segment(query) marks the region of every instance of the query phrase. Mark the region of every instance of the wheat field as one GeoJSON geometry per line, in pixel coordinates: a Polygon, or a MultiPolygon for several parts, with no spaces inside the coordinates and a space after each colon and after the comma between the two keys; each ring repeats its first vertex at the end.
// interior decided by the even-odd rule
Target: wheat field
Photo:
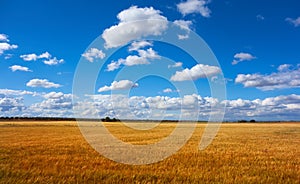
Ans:
{"type": "MultiPolygon", "coordinates": [[[[18,122],[9,121],[0,123],[0,183],[300,183],[300,123],[253,123],[249,124],[227,123],[222,125],[215,139],[207,149],[199,152],[198,144],[206,124],[198,124],[192,137],[185,146],[172,156],[158,163],[140,166],[117,163],[102,156],[89,145],[83,137],[76,123],[69,121],[47,122],[23,121],[18,122]]],[[[164,123],[149,131],[143,131],[133,130],[118,123],[106,123],[105,125],[113,135],[126,142],[134,144],[147,144],[155,142],[169,135],[175,127],[176,123],[164,123]]]]}

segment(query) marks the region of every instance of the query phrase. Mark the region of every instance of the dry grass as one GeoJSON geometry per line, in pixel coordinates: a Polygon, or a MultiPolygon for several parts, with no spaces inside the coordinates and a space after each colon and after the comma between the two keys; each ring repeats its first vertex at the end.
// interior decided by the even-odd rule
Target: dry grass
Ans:
{"type": "MultiPolygon", "coordinates": [[[[300,183],[300,123],[230,124],[223,124],[217,136],[211,145],[205,151],[197,151],[198,144],[206,124],[199,124],[188,144],[175,154],[167,159],[155,164],[139,166],[126,165],[113,162],[100,155],[89,146],[82,136],[79,129],[74,122],[1,122],[0,127],[0,183],[300,183]]],[[[114,135],[125,141],[135,144],[144,144],[157,141],[166,136],[173,130],[175,124],[164,124],[150,131],[134,131],[117,123],[111,123],[106,125],[114,135]]]]}

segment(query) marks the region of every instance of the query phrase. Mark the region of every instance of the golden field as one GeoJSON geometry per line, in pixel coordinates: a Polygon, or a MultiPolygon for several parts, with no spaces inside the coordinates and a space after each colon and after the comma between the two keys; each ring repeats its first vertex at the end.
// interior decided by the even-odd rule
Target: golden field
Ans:
{"type": "MultiPolygon", "coordinates": [[[[300,183],[300,123],[254,123],[249,124],[227,123],[222,125],[214,141],[203,151],[198,151],[198,146],[201,136],[206,124],[198,124],[192,137],[185,146],[172,156],[160,162],[154,164],[138,166],[116,163],[102,156],[91,147],[85,140],[75,122],[60,121],[56,122],[41,122],[30,121],[19,122],[7,121],[0,123],[0,183],[300,183]]],[[[128,128],[119,123],[106,123],[106,127],[117,137],[122,140],[134,144],[147,144],[155,142],[168,135],[174,129],[175,123],[164,123],[149,131],[139,131],[128,128]]]]}

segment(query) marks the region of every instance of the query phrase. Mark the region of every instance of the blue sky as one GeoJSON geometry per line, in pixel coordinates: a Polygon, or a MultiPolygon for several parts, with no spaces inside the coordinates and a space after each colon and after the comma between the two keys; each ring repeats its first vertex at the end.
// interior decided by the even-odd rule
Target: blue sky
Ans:
{"type": "Polygon", "coordinates": [[[121,118],[171,119],[195,117],[199,119],[207,119],[211,113],[210,108],[227,106],[225,112],[225,120],[251,119],[264,120],[300,120],[299,112],[300,108],[300,49],[300,2],[296,0],[278,1],[274,2],[257,0],[247,1],[230,0],[224,1],[206,0],[150,1],[119,1],[115,3],[111,1],[36,1],[11,1],[5,0],[0,2],[0,116],[55,116],[70,117],[74,116],[72,109],[72,98],[77,96],[73,93],[74,77],[80,63],[92,70],[100,71],[96,79],[87,78],[91,72],[85,71],[85,80],[96,81],[92,94],[84,94],[88,97],[93,96],[93,104],[96,108],[89,111],[89,101],[77,102],[81,108],[85,108],[83,116],[115,116],[121,118]],[[196,61],[187,53],[163,42],[149,40],[149,36],[165,37],[171,24],[179,30],[177,42],[193,43],[192,32],[200,36],[211,49],[218,61],[218,65],[200,60],[196,61]],[[225,82],[227,99],[219,99],[211,95],[210,85],[225,82]],[[144,22],[143,25],[133,23],[129,27],[139,30],[133,34],[121,26],[123,22],[142,19],[146,20],[156,18],[162,22],[144,22]],[[135,81],[137,76],[144,73],[150,75],[135,81]],[[165,79],[151,75],[160,73],[165,75],[165,79]],[[111,49],[116,51],[111,57],[107,57],[111,49]],[[196,86],[196,91],[191,89],[192,84],[196,86]],[[119,32],[113,32],[114,25],[119,32]],[[112,96],[117,96],[115,103],[112,96]]]}

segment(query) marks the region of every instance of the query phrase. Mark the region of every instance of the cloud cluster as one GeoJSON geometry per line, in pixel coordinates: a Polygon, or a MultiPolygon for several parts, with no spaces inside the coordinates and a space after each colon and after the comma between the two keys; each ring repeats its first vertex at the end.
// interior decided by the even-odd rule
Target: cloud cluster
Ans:
{"type": "Polygon", "coordinates": [[[210,0],[187,0],[187,1],[177,4],[177,7],[180,13],[185,16],[189,14],[195,13],[199,13],[200,14],[204,17],[210,17],[211,11],[207,6],[210,2],[210,0]]]}
{"type": "Polygon", "coordinates": [[[160,58],[156,51],[155,51],[151,48],[150,48],[146,50],[137,50],[138,54],[139,55],[130,55],[128,56],[124,59],[122,58],[117,61],[112,61],[107,67],[107,71],[113,71],[120,68],[121,65],[128,66],[141,65],[150,64],[149,60],[158,59],[160,58]]]}
{"type": "Polygon", "coordinates": [[[190,69],[187,68],[181,71],[176,71],[176,72],[171,78],[172,81],[181,81],[196,80],[200,78],[205,78],[217,75],[221,73],[221,69],[219,67],[215,66],[206,65],[200,64],[198,64],[196,65],[190,69]]]}
{"type": "Polygon", "coordinates": [[[14,44],[10,44],[9,41],[8,36],[4,34],[0,34],[0,55],[1,55],[6,51],[18,48],[18,46],[14,44]]]}
{"type": "Polygon", "coordinates": [[[160,35],[167,29],[168,25],[168,21],[166,17],[162,16],[160,11],[153,8],[154,7],[138,8],[137,6],[133,6],[128,9],[124,10],[117,15],[118,20],[119,18],[119,23],[109,28],[104,30],[102,37],[105,41],[105,48],[111,48],[118,47],[124,45],[133,40],[136,40],[148,36],[155,36],[160,35]]]}
{"type": "Polygon", "coordinates": [[[89,50],[82,54],[83,57],[90,62],[94,62],[95,59],[102,59],[106,56],[104,52],[103,51],[96,48],[90,48],[89,50]]]}
{"type": "Polygon", "coordinates": [[[238,74],[235,80],[235,83],[240,83],[244,85],[244,87],[254,87],[263,90],[271,90],[289,88],[299,88],[300,86],[300,70],[299,65],[295,68],[294,69],[290,69],[291,65],[283,64],[285,65],[280,65],[278,68],[278,72],[275,72],[271,74],[264,74],[266,75],[258,74],[238,74]]]}
{"type": "Polygon", "coordinates": [[[188,119],[199,113],[199,118],[206,121],[211,114],[219,113],[218,109],[226,105],[226,109],[225,120],[255,119],[258,120],[299,120],[300,100],[300,95],[295,94],[278,96],[261,99],[249,100],[241,99],[218,101],[220,100],[210,97],[202,97],[196,94],[186,95],[182,97],[155,96],[151,97],[139,96],[134,96],[128,97],[124,95],[87,95],[87,100],[78,101],[76,104],[72,104],[72,94],[66,94],[61,92],[39,93],[27,91],[3,89],[0,89],[0,116],[9,116],[64,117],[73,117],[74,115],[72,110],[73,106],[80,113],[80,117],[92,118],[95,117],[117,117],[123,119],[160,119],[164,118],[169,119],[178,119],[181,113],[183,119],[188,119]],[[28,94],[32,98],[36,98],[36,103],[27,105],[24,104],[24,100],[28,94]],[[210,111],[213,106],[216,111],[210,111]]]}
{"type": "Polygon", "coordinates": [[[52,57],[51,53],[45,52],[39,55],[35,54],[36,53],[30,54],[21,55],[20,58],[21,58],[25,61],[35,61],[39,59],[42,59],[44,64],[49,65],[55,65],[63,63],[65,61],[62,59],[57,59],[56,57],[52,57]]]}
{"type": "Polygon", "coordinates": [[[234,60],[232,61],[232,65],[235,65],[241,62],[246,61],[250,61],[254,59],[255,59],[257,58],[249,53],[240,52],[242,53],[238,53],[234,55],[234,60]]]}
{"type": "Polygon", "coordinates": [[[285,20],[290,23],[296,27],[300,26],[300,17],[299,17],[295,19],[290,18],[286,18],[285,20]]]}
{"type": "Polygon", "coordinates": [[[110,91],[113,90],[126,90],[136,87],[138,87],[138,84],[133,82],[129,80],[122,80],[118,81],[113,81],[110,86],[105,86],[98,89],[98,92],[110,91]]]}
{"type": "Polygon", "coordinates": [[[34,87],[49,88],[57,88],[62,87],[60,86],[62,85],[58,84],[48,81],[48,79],[32,79],[28,82],[27,82],[26,86],[30,87],[34,87]]]}

